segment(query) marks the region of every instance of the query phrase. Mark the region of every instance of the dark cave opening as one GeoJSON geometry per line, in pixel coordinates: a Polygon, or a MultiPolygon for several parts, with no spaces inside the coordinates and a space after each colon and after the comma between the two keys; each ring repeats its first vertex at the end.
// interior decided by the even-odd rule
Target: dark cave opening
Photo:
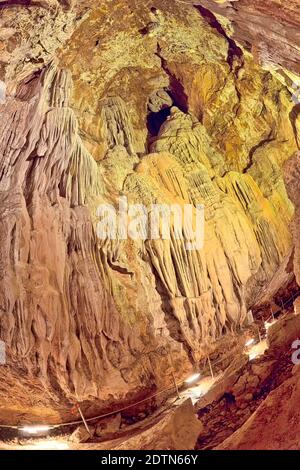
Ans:
{"type": "Polygon", "coordinates": [[[188,99],[183,86],[179,81],[169,73],[169,78],[170,82],[169,87],[166,91],[169,96],[171,100],[172,104],[170,105],[165,104],[159,111],[155,112],[148,108],[147,122],[148,136],[148,143],[151,143],[152,139],[157,137],[161,128],[163,124],[168,118],[170,116],[172,107],[177,107],[181,111],[186,114],[188,113],[188,99]]]}
{"type": "Polygon", "coordinates": [[[173,105],[180,109],[183,113],[187,114],[188,112],[188,97],[182,84],[178,79],[169,73],[170,86],[169,93],[173,101],[173,105]]]}
{"type": "Polygon", "coordinates": [[[169,107],[165,107],[167,108],[164,108],[158,112],[149,112],[149,113],[147,117],[147,127],[150,137],[156,137],[159,133],[159,131],[162,125],[167,119],[170,115],[171,108],[169,107]]]}

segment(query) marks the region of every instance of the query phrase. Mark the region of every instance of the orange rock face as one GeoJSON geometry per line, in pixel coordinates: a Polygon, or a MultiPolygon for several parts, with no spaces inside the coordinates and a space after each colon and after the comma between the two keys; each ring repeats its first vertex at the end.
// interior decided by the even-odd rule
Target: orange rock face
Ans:
{"type": "Polygon", "coordinates": [[[300,165],[300,157],[298,152],[290,159],[286,163],[284,167],[285,180],[288,192],[290,198],[294,204],[296,209],[294,218],[292,224],[292,228],[294,244],[294,270],[298,286],[300,281],[300,242],[299,237],[300,215],[300,196],[299,187],[300,165]]]}
{"type": "MultiPolygon", "coordinates": [[[[300,72],[299,60],[300,58],[299,45],[300,41],[299,28],[300,17],[299,4],[297,0],[286,2],[279,0],[256,0],[249,2],[246,0],[221,1],[215,0],[203,0],[198,2],[201,6],[217,14],[225,17],[231,21],[233,33],[233,38],[247,49],[252,52],[255,58],[263,65],[271,65],[278,69],[283,67],[299,76],[300,72]]],[[[206,15],[205,9],[202,14],[206,15]]]]}
{"type": "Polygon", "coordinates": [[[37,419],[42,415],[54,422],[69,418],[72,400],[82,401],[87,415],[111,405],[130,401],[171,384],[170,351],[178,380],[184,379],[225,333],[238,331],[245,323],[247,314],[291,250],[293,241],[288,227],[294,211],[283,181],[282,165],[297,149],[294,124],[290,120],[293,102],[287,89],[268,72],[263,71],[230,40],[208,23],[195,7],[165,0],[159,8],[152,8],[152,2],[77,2],[67,7],[56,2],[35,3],[24,10],[20,5],[1,9],[3,47],[0,52],[1,78],[8,93],[1,107],[0,138],[0,339],[5,343],[7,363],[0,367],[1,419],[19,422],[20,415],[37,419]],[[100,204],[117,205],[119,196],[126,196],[131,204],[144,204],[148,209],[152,204],[205,205],[205,237],[203,249],[187,251],[184,242],[176,238],[173,224],[169,240],[97,239],[97,210],[100,204]]]}

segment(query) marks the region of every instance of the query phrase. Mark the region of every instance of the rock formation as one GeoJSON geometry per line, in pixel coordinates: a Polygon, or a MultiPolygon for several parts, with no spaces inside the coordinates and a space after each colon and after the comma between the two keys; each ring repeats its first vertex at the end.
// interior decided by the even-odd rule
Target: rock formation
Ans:
{"type": "MultiPolygon", "coordinates": [[[[298,437],[299,431],[298,407],[299,401],[299,365],[294,365],[291,359],[293,352],[299,360],[299,350],[292,346],[295,340],[299,341],[300,325],[300,316],[293,313],[283,318],[273,325],[268,332],[268,340],[270,347],[266,355],[256,360],[246,373],[239,371],[239,379],[231,389],[235,395],[237,407],[243,408],[243,403],[248,402],[246,407],[239,414],[244,416],[244,422],[235,432],[227,433],[229,437],[216,447],[220,450],[299,450],[299,441],[298,437]]],[[[234,416],[234,410],[231,411],[234,416]]]]}
{"type": "Polygon", "coordinates": [[[1,106],[0,159],[1,218],[0,223],[0,338],[6,344],[7,364],[0,368],[1,418],[17,421],[21,418],[46,416],[55,421],[67,418],[72,400],[82,401],[87,413],[120,402],[124,403],[171,384],[170,351],[178,380],[183,379],[227,332],[238,331],[246,322],[247,313],[293,248],[289,227],[294,211],[284,186],[282,166],[297,149],[295,122],[289,118],[294,104],[286,87],[268,72],[263,70],[228,37],[212,26],[196,7],[169,0],[161,1],[156,9],[150,1],[90,2],[29,2],[25,9],[20,2],[4,2],[0,12],[2,49],[0,53],[1,79],[6,86],[6,100],[1,106]],[[97,238],[97,209],[101,203],[118,207],[119,196],[126,196],[130,204],[144,204],[148,209],[154,204],[205,206],[205,237],[203,249],[188,250],[171,223],[171,240],[152,239],[147,235],[139,240],[123,239],[119,232],[115,240],[97,238]],[[34,402],[27,392],[34,389],[34,402]],[[14,391],[15,376],[20,382],[14,391]]]}
{"type": "Polygon", "coordinates": [[[232,33],[233,39],[239,43],[247,50],[252,53],[255,59],[263,66],[270,66],[274,69],[279,71],[283,68],[299,76],[300,72],[299,59],[300,59],[299,44],[300,39],[299,32],[300,11],[298,1],[294,0],[287,2],[280,0],[256,0],[249,2],[246,0],[202,0],[196,2],[199,6],[204,16],[213,19],[215,13],[222,23],[222,17],[229,21],[224,24],[225,28],[232,33]]]}
{"type": "Polygon", "coordinates": [[[115,450],[166,450],[193,450],[195,446],[195,442],[202,428],[201,422],[197,420],[191,400],[189,399],[180,405],[175,411],[171,411],[168,416],[163,417],[158,423],[139,435],[133,437],[122,444],[116,446],[115,450]]]}
{"type": "Polygon", "coordinates": [[[293,219],[292,226],[294,245],[294,270],[296,277],[297,282],[299,286],[300,280],[300,242],[299,237],[300,215],[300,195],[299,188],[300,166],[300,157],[299,152],[287,161],[284,167],[285,180],[289,196],[295,207],[295,215],[293,219]]]}
{"type": "Polygon", "coordinates": [[[226,440],[217,448],[220,450],[299,450],[299,443],[298,439],[299,431],[299,406],[299,366],[293,377],[286,381],[269,395],[257,410],[242,427],[226,440]]]}

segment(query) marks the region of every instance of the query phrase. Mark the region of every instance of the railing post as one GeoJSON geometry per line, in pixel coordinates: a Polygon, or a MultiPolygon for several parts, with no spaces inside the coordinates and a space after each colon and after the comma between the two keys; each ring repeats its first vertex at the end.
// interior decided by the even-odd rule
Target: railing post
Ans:
{"type": "Polygon", "coordinates": [[[259,325],[257,325],[258,334],[259,342],[263,341],[262,340],[261,333],[260,332],[259,325]]]}
{"type": "Polygon", "coordinates": [[[177,395],[178,398],[180,398],[179,390],[178,387],[174,371],[175,371],[173,360],[171,354],[170,350],[169,348],[168,353],[169,359],[171,367],[171,371],[173,380],[177,395]]]}
{"type": "Polygon", "coordinates": [[[210,370],[211,375],[214,380],[214,375],[212,366],[211,361],[209,356],[207,356],[210,370]]]}
{"type": "Polygon", "coordinates": [[[86,419],[85,419],[79,404],[78,405],[78,410],[80,414],[82,420],[87,431],[92,438],[92,434],[87,423],[86,419]]]}

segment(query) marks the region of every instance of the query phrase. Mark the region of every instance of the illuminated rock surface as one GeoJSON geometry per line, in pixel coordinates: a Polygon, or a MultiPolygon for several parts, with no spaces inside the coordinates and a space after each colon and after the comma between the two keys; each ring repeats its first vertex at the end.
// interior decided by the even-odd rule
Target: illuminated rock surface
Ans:
{"type": "Polygon", "coordinates": [[[197,8],[169,0],[159,2],[159,9],[154,9],[151,1],[114,1],[56,2],[32,2],[27,8],[5,1],[0,11],[1,34],[0,78],[7,86],[6,102],[1,106],[0,157],[1,212],[0,227],[0,336],[7,346],[7,365],[0,368],[1,420],[17,422],[27,417],[57,421],[68,419],[73,400],[79,400],[89,416],[113,404],[132,401],[171,384],[170,350],[178,380],[184,379],[198,362],[215,348],[216,341],[229,332],[237,332],[245,323],[247,315],[292,249],[292,237],[288,228],[295,211],[285,189],[282,166],[297,150],[297,122],[290,118],[294,104],[287,89],[268,72],[263,70],[231,40],[212,27],[197,8]],[[129,202],[142,204],[203,204],[205,208],[205,241],[203,250],[186,251],[183,241],[175,239],[173,230],[171,240],[128,240],[100,241],[96,235],[96,209],[102,202],[117,205],[120,194],[127,197],[129,202]]]}
{"type": "Polygon", "coordinates": [[[250,2],[246,0],[202,0],[198,2],[203,9],[208,9],[208,13],[202,10],[208,16],[212,13],[218,15],[219,18],[224,17],[229,20],[234,39],[240,43],[263,65],[268,65],[279,70],[283,67],[289,71],[293,72],[299,76],[300,72],[300,67],[299,63],[300,55],[299,42],[300,44],[299,25],[300,17],[299,4],[297,0],[292,0],[288,2],[281,0],[254,0],[250,2]]]}

